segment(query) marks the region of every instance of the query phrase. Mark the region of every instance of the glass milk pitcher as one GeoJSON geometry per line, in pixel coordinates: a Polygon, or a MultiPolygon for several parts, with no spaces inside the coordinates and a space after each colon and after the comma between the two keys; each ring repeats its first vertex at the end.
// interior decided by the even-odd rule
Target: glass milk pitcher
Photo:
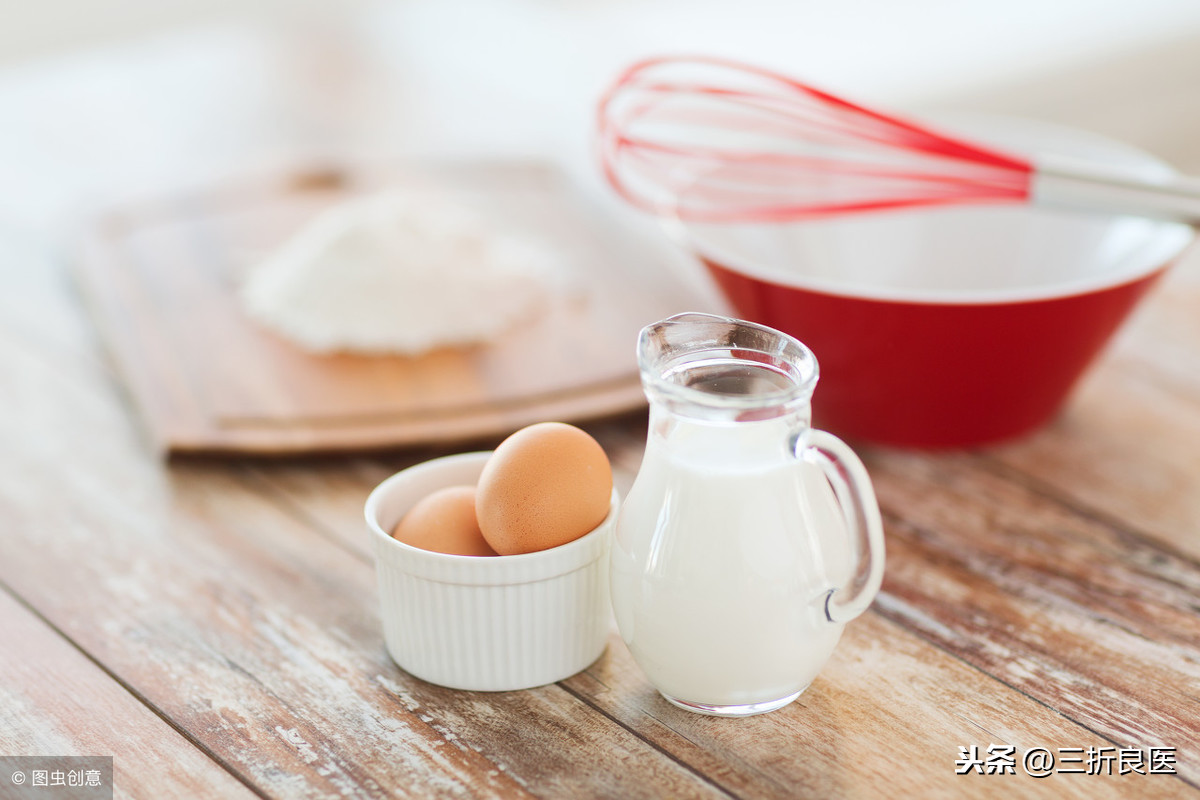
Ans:
{"type": "Polygon", "coordinates": [[[880,514],[866,470],[851,450],[833,435],[810,428],[810,401],[819,371],[814,355],[797,340],[769,328],[724,317],[689,312],[645,327],[637,341],[641,379],[650,404],[649,436],[642,466],[621,510],[611,557],[612,602],[620,633],[651,683],[672,703],[688,710],[723,716],[742,716],[774,710],[792,702],[805,690],[829,658],[846,623],[864,611],[877,593],[882,579],[884,548],[880,514]]]}

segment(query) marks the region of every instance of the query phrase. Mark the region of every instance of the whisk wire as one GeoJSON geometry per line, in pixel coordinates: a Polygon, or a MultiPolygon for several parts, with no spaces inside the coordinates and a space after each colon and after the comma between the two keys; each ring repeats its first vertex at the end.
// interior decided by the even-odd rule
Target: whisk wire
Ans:
{"type": "Polygon", "coordinates": [[[874,111],[771,71],[711,58],[649,59],[628,69],[601,101],[598,120],[602,164],[609,182],[632,203],[659,213],[704,220],[794,219],[855,211],[977,201],[1020,201],[1028,196],[1031,166],[1025,161],[922,128],[892,115],[874,111]]]}

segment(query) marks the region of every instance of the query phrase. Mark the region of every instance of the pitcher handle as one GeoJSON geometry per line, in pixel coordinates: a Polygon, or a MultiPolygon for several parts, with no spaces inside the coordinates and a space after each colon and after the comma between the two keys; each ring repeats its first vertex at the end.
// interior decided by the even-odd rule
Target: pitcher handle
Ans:
{"type": "Polygon", "coordinates": [[[850,583],[846,586],[831,589],[825,596],[825,612],[829,621],[837,623],[848,622],[863,613],[871,603],[881,586],[885,556],[881,515],[869,475],[859,457],[840,439],[825,431],[810,429],[797,440],[796,457],[818,466],[832,485],[850,534],[857,547],[857,565],[850,583]]]}

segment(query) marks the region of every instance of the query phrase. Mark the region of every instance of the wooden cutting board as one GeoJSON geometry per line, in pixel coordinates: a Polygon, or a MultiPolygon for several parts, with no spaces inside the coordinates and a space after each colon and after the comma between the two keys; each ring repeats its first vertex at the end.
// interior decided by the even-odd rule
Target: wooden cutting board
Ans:
{"type": "Polygon", "coordinates": [[[579,421],[635,409],[643,404],[633,347],[641,326],[674,313],[702,308],[704,298],[643,248],[632,247],[577,195],[555,170],[535,163],[491,163],[327,170],[242,180],[104,214],[88,237],[77,265],[78,279],[101,335],[154,441],[164,453],[226,453],[271,455],[323,451],[349,451],[459,441],[504,434],[525,424],[546,420],[579,421]],[[493,342],[464,349],[443,349],[416,357],[310,353],[259,327],[243,313],[237,290],[247,270],[325,209],[350,196],[387,186],[441,193],[474,206],[504,228],[540,239],[562,256],[560,278],[546,307],[493,342]]]}

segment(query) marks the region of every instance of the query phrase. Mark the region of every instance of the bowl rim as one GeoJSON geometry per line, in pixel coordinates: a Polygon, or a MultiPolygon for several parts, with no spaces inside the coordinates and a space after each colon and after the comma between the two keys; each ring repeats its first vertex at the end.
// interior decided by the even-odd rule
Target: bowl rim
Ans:
{"type": "Polygon", "coordinates": [[[786,274],[723,255],[720,248],[713,248],[703,253],[694,247],[696,256],[710,267],[742,278],[785,289],[837,297],[849,300],[865,300],[884,303],[933,306],[1006,305],[1064,299],[1095,294],[1144,280],[1170,267],[1195,241],[1194,231],[1181,223],[1177,227],[1188,228],[1179,242],[1165,242],[1159,246],[1164,252],[1135,269],[1118,270],[1099,279],[1083,279],[1029,289],[979,290],[956,290],[882,289],[867,287],[851,287],[832,281],[786,274]]]}
{"type": "MultiPolygon", "coordinates": [[[[440,553],[421,549],[396,540],[384,528],[379,518],[380,509],[385,500],[402,487],[422,478],[438,483],[433,477],[441,471],[459,476],[480,472],[493,451],[474,451],[438,457],[407,467],[386,478],[371,491],[364,506],[364,516],[370,533],[377,565],[385,565],[416,577],[444,583],[484,586],[511,585],[546,580],[581,569],[604,555],[609,533],[614,526],[620,507],[620,496],[615,485],[611,491],[608,514],[594,529],[571,541],[548,549],[515,555],[475,556],[440,553]]],[[[461,476],[440,485],[447,486],[465,482],[461,476]]]]}
{"type": "MultiPolygon", "coordinates": [[[[1143,219],[1130,216],[1106,215],[1115,225],[1126,219],[1152,226],[1142,243],[1117,266],[1102,273],[1028,287],[985,289],[922,289],[855,285],[826,278],[799,275],[743,256],[722,245],[714,243],[703,231],[732,227],[738,223],[692,223],[674,217],[662,220],[668,234],[683,248],[710,267],[773,286],[845,298],[918,305],[997,305],[1051,300],[1093,294],[1143,280],[1171,266],[1196,240],[1197,230],[1186,223],[1143,219]]],[[[926,115],[952,131],[959,126],[972,127],[985,124],[1021,131],[1077,138],[1125,154],[1127,166],[1155,171],[1166,176],[1177,174],[1166,162],[1130,144],[1082,129],[1010,115],[974,113],[926,115]]],[[[894,217],[902,215],[923,215],[955,209],[977,210],[989,207],[984,204],[964,204],[956,206],[936,206],[876,212],[894,217]]],[[[974,137],[1001,149],[1005,146],[1002,137],[992,141],[976,130],[974,137]]],[[[992,204],[997,209],[1027,209],[1028,204],[992,204]]],[[[1069,211],[1041,207],[1040,212],[1074,215],[1069,211]]],[[[789,227],[807,225],[802,221],[776,224],[789,227]]]]}

